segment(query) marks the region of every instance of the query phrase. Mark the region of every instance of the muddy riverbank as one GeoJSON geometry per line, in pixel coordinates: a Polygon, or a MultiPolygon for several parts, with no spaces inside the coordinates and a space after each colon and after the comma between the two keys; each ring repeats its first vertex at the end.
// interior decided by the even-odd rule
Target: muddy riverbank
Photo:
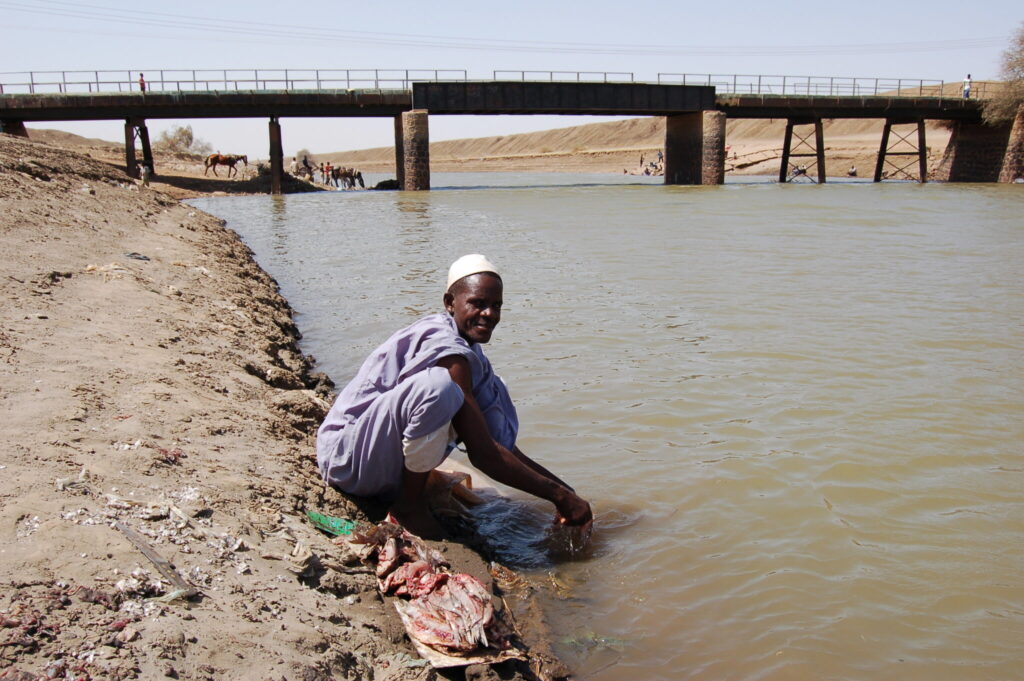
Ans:
{"type": "MultiPolygon", "coordinates": [[[[17,678],[154,679],[435,679],[411,646],[392,607],[378,596],[374,577],[306,522],[306,510],[365,520],[375,514],[322,487],[315,469],[313,437],[332,396],[332,384],[299,349],[290,306],[244,244],[222,221],[132,181],[111,165],[65,149],[0,134],[0,241],[3,263],[0,341],[2,443],[5,454],[0,465],[0,667],[17,678]],[[174,568],[189,592],[181,590],[131,538],[132,533],[174,568]]],[[[484,561],[460,543],[438,545],[455,566],[486,575],[484,561]]],[[[497,671],[471,667],[466,677],[489,678],[497,671]]],[[[527,672],[505,669],[500,673],[519,678],[527,672]]]]}

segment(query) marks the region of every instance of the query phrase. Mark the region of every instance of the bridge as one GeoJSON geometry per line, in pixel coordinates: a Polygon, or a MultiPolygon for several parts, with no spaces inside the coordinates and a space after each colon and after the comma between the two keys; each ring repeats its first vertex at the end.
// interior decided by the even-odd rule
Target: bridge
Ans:
{"type": "MultiPolygon", "coordinates": [[[[916,163],[919,181],[927,179],[924,121],[931,119],[950,121],[966,130],[965,140],[981,128],[980,101],[961,97],[957,85],[927,80],[793,76],[681,74],[659,73],[655,80],[639,81],[632,73],[495,71],[489,79],[470,79],[463,70],[224,70],[150,71],[150,79],[135,71],[79,71],[0,73],[0,131],[25,135],[25,122],[76,120],[125,120],[126,170],[137,177],[136,140],[141,145],[142,163],[154,168],[146,120],[166,118],[268,118],[272,185],[278,193],[283,172],[281,117],[388,117],[394,120],[398,186],[410,190],[430,188],[428,115],[461,115],[532,114],[665,116],[665,182],[669,184],[719,184],[725,180],[725,123],[728,118],[766,118],[787,120],[779,180],[785,183],[799,166],[801,175],[826,182],[822,120],[836,118],[883,118],[885,122],[874,179],[882,180],[886,163],[908,176],[907,167],[916,163]],[[890,134],[916,148],[909,152],[890,149],[890,134]],[[893,156],[912,155],[911,163],[892,164],[893,156]],[[900,125],[917,129],[901,132],[900,125]]],[[[944,179],[971,179],[967,171],[944,179]]]]}

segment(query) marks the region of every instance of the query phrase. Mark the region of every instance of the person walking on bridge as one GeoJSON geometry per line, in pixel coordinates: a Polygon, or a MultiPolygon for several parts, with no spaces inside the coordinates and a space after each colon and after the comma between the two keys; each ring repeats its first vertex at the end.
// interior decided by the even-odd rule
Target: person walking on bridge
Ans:
{"type": "Polygon", "coordinates": [[[967,75],[963,82],[963,99],[970,99],[971,88],[972,82],[970,73],[967,75]]]}
{"type": "Polygon", "coordinates": [[[138,81],[139,86],[140,90],[143,94],[146,92],[146,84],[143,73],[140,74],[138,81]]]}

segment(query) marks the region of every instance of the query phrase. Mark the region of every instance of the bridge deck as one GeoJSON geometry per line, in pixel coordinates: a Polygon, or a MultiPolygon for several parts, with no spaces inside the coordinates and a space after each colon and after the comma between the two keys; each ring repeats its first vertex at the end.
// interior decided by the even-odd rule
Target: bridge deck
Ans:
{"type": "Polygon", "coordinates": [[[412,98],[409,90],[350,90],[270,91],[257,91],[95,94],[0,95],[0,117],[29,121],[92,120],[183,118],[234,118],[279,116],[306,117],[391,117],[411,108],[412,98]]]}
{"type": "Polygon", "coordinates": [[[931,119],[981,121],[981,101],[944,97],[866,96],[725,95],[716,97],[716,109],[725,112],[729,118],[803,118],[807,119],[822,118],[884,118],[909,120],[931,119]]]}
{"type": "Polygon", "coordinates": [[[714,87],[704,86],[648,84],[642,83],[507,82],[425,82],[413,84],[413,108],[426,110],[433,114],[553,114],[578,115],[667,115],[713,109],[715,105],[714,87]]]}
{"type": "Polygon", "coordinates": [[[445,83],[414,83],[412,90],[357,89],[353,90],[274,90],[87,94],[0,94],[0,119],[30,121],[95,120],[185,118],[302,117],[391,117],[414,108],[426,109],[430,114],[477,114],[662,115],[715,109],[725,112],[729,118],[860,118],[980,120],[980,101],[941,97],[873,96],[716,95],[713,87],[630,83],[459,82],[445,83]]]}

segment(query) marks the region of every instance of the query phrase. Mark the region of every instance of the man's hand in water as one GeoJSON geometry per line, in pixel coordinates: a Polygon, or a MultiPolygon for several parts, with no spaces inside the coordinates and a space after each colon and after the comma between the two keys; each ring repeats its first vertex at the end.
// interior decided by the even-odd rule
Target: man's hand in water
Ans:
{"type": "Polygon", "coordinates": [[[592,523],[593,519],[592,511],[588,502],[566,488],[564,494],[559,497],[555,502],[558,513],[556,519],[559,524],[574,526],[581,526],[587,524],[592,523]]]}

